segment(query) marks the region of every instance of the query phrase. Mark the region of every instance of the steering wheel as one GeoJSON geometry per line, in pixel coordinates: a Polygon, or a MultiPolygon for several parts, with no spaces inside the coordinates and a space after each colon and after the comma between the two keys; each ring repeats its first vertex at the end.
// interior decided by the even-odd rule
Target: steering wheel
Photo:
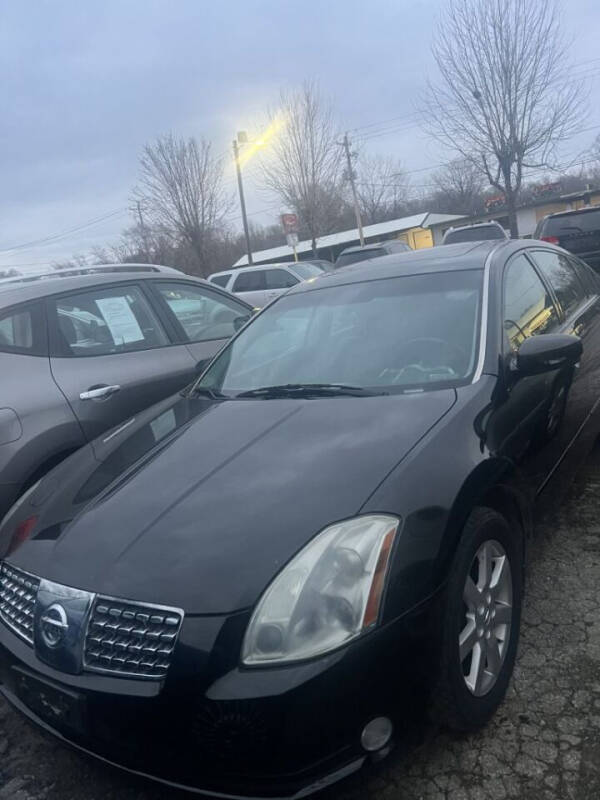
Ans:
{"type": "Polygon", "coordinates": [[[433,344],[445,348],[454,353],[461,360],[468,361],[468,354],[462,347],[454,343],[435,337],[416,337],[405,342],[400,345],[401,350],[409,349],[411,345],[418,344],[433,344]]]}
{"type": "MultiPolygon", "coordinates": [[[[416,337],[405,342],[400,345],[400,350],[407,350],[413,345],[432,344],[440,348],[445,348],[453,354],[455,358],[450,355],[450,360],[454,361],[456,357],[466,363],[468,357],[466,351],[460,346],[436,337],[416,337]]],[[[397,374],[393,382],[396,383],[400,376],[412,375],[416,381],[422,375],[431,373],[431,369],[423,366],[417,360],[421,354],[415,354],[415,360],[409,363],[396,370],[397,374]]],[[[437,369],[446,370],[451,377],[457,377],[456,371],[449,365],[443,367],[436,365],[437,369]]],[[[390,368],[385,368],[378,377],[382,378],[385,373],[390,371],[390,368]]]]}

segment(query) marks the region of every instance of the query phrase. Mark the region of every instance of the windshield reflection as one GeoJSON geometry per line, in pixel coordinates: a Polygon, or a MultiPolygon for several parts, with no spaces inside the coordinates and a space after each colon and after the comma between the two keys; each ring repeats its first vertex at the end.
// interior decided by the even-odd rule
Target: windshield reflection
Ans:
{"type": "Polygon", "coordinates": [[[273,304],[247,327],[220,355],[196,386],[232,397],[271,386],[331,384],[396,391],[458,385],[469,380],[474,370],[477,357],[482,271],[462,271],[401,277],[326,287],[284,296],[273,304]]]}

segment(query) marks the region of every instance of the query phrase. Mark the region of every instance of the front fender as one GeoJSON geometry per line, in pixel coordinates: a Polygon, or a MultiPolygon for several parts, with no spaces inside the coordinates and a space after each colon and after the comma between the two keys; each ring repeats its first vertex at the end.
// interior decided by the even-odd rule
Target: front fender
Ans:
{"type": "Polygon", "coordinates": [[[529,525],[528,500],[518,493],[519,480],[514,465],[509,459],[496,456],[490,452],[477,422],[490,403],[496,380],[494,376],[484,376],[478,383],[461,389],[458,402],[393,471],[362,508],[361,512],[383,512],[396,514],[402,518],[403,524],[396,544],[388,577],[382,621],[388,622],[408,612],[435,594],[443,584],[448,573],[464,523],[473,507],[484,503],[497,508],[504,502],[517,521],[527,529],[529,525]]]}

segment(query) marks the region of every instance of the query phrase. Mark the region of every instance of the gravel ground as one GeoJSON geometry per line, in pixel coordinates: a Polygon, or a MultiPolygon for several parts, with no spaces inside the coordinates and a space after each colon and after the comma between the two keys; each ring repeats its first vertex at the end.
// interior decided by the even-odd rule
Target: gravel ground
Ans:
{"type": "MultiPolygon", "coordinates": [[[[506,700],[491,724],[476,736],[454,736],[429,730],[423,743],[409,754],[394,753],[376,771],[360,774],[320,795],[325,800],[364,800],[368,798],[403,800],[502,800],[507,797],[528,800],[599,800],[600,792],[600,446],[580,472],[556,521],[539,529],[531,553],[520,650],[515,675],[506,700]]],[[[0,699],[0,800],[180,800],[187,797],[118,773],[66,749],[33,728],[0,699]]]]}

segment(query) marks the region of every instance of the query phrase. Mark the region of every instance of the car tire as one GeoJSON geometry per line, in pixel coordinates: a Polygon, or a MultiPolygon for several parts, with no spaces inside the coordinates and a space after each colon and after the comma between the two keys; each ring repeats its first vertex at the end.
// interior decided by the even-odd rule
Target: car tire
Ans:
{"type": "Polygon", "coordinates": [[[518,644],[523,588],[523,535],[521,529],[490,508],[477,507],[473,510],[463,530],[440,603],[439,632],[440,657],[438,679],[433,694],[434,717],[443,725],[457,731],[473,731],[487,723],[504,698],[513,670],[518,644]]]}

